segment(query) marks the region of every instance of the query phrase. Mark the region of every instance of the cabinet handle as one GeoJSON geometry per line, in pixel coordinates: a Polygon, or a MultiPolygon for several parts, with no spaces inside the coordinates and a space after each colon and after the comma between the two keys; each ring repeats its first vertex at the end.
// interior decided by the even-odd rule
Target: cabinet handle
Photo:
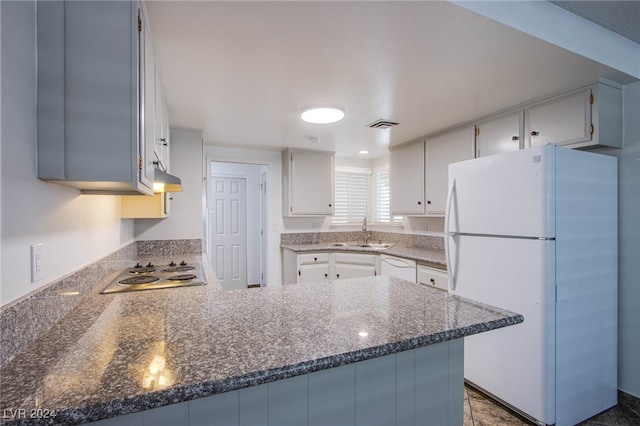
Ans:
{"type": "Polygon", "coordinates": [[[159,161],[154,161],[151,163],[155,166],[158,166],[159,165],[159,161]]]}
{"type": "Polygon", "coordinates": [[[435,285],[435,281],[432,277],[430,280],[431,283],[435,285]]]}
{"type": "Polygon", "coordinates": [[[519,140],[519,136],[512,136],[512,141],[517,141],[519,140]]]}
{"type": "Polygon", "coordinates": [[[428,199],[427,204],[431,204],[431,201],[429,200],[428,199]]]}
{"type": "Polygon", "coordinates": [[[336,274],[336,277],[339,278],[340,276],[340,274],[336,274]]]}
{"type": "Polygon", "coordinates": [[[325,278],[328,278],[328,274],[326,273],[324,274],[325,278]]]}
{"type": "Polygon", "coordinates": [[[423,203],[420,201],[418,201],[418,205],[421,205],[423,203]]]}
{"type": "Polygon", "coordinates": [[[300,276],[301,276],[301,272],[299,269],[298,274],[300,276]]]}
{"type": "Polygon", "coordinates": [[[539,131],[531,131],[531,136],[537,136],[539,135],[539,131]]]}
{"type": "Polygon", "coordinates": [[[314,261],[318,262],[317,261],[317,257],[314,257],[314,261]]]}
{"type": "Polygon", "coordinates": [[[329,204],[329,207],[332,207],[332,204],[329,204]]]}

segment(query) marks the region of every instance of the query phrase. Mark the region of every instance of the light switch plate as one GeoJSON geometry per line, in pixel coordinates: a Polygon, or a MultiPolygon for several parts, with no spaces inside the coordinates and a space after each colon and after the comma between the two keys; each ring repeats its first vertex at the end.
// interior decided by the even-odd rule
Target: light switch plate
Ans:
{"type": "Polygon", "coordinates": [[[35,282],[41,280],[43,277],[43,250],[44,246],[43,242],[38,244],[31,245],[31,282],[35,282]]]}

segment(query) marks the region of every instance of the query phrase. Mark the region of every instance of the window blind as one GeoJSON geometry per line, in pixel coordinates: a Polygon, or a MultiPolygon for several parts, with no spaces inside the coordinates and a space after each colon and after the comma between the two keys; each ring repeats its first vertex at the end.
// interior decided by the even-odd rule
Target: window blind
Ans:
{"type": "Polygon", "coordinates": [[[402,223],[402,216],[391,216],[390,211],[390,198],[389,175],[388,169],[379,169],[373,171],[374,189],[374,198],[373,219],[374,223],[384,223],[388,224],[395,223],[402,223]]]}
{"type": "Polygon", "coordinates": [[[336,170],[334,183],[335,187],[334,200],[334,215],[332,219],[332,224],[347,224],[362,223],[363,219],[369,216],[368,212],[370,193],[371,172],[360,172],[336,170]]]}

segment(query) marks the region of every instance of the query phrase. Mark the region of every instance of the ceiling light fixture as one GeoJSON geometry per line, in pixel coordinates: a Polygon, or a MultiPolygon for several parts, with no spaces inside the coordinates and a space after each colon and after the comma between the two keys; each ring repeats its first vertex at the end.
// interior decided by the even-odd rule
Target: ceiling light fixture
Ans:
{"type": "Polygon", "coordinates": [[[316,124],[327,124],[334,123],[344,118],[344,110],[338,107],[330,106],[312,106],[304,109],[301,113],[301,119],[307,123],[316,124]]]}
{"type": "Polygon", "coordinates": [[[370,152],[366,150],[363,150],[359,151],[359,154],[363,154],[364,155],[369,153],[370,152]]]}

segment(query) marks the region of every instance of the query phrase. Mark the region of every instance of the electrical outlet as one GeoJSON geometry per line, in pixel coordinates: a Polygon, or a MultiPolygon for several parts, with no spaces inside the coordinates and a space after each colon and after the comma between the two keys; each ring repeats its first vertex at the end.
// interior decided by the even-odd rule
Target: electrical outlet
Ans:
{"type": "Polygon", "coordinates": [[[426,223],[421,223],[420,226],[420,230],[423,232],[428,232],[428,224],[426,223]]]}
{"type": "Polygon", "coordinates": [[[35,282],[41,280],[43,277],[43,252],[44,244],[42,243],[31,245],[31,251],[30,249],[31,257],[31,282],[35,282]]]}
{"type": "Polygon", "coordinates": [[[312,223],[312,228],[313,230],[317,230],[320,229],[320,223],[312,223]]]}

